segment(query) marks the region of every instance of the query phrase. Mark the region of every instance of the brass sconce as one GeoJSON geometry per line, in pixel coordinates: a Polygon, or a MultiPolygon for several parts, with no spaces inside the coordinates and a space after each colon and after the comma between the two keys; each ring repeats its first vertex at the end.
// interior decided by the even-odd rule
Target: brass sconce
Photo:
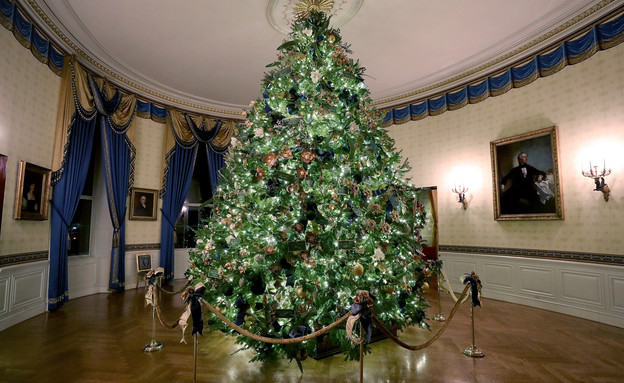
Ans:
{"type": "Polygon", "coordinates": [[[605,183],[604,178],[611,173],[611,169],[606,169],[606,160],[603,164],[602,170],[598,170],[599,165],[592,165],[591,161],[589,161],[589,171],[582,170],[582,175],[586,177],[593,178],[595,183],[595,187],[594,191],[602,191],[605,202],[609,200],[610,190],[609,186],[605,183]]]}
{"type": "Polygon", "coordinates": [[[459,199],[458,200],[459,203],[462,203],[464,211],[467,208],[468,204],[465,193],[468,192],[468,187],[464,185],[460,184],[456,184],[452,189],[453,192],[458,194],[459,199]]]}

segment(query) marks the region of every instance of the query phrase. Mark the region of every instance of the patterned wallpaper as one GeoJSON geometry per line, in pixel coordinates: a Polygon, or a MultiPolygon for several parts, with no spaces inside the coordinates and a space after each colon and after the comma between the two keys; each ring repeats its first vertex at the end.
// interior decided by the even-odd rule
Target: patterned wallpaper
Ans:
{"type": "Polygon", "coordinates": [[[624,255],[622,234],[624,230],[624,158],[621,153],[624,148],[624,43],[609,50],[600,52],[588,60],[566,68],[553,76],[539,79],[529,86],[512,90],[504,95],[439,116],[388,127],[390,134],[396,141],[396,147],[410,160],[412,182],[417,186],[438,186],[440,244],[452,246],[468,246],[575,251],[624,255]],[[495,221],[493,217],[491,160],[489,142],[494,140],[554,125],[559,126],[560,167],[565,215],[564,221],[495,221]],[[582,162],[592,158],[600,160],[606,159],[613,172],[606,180],[612,191],[609,202],[604,201],[601,193],[593,191],[593,181],[580,175],[582,162]],[[458,178],[469,182],[469,208],[464,211],[451,189],[458,178]]]}
{"type": "Polygon", "coordinates": [[[50,71],[48,67],[35,59],[29,50],[23,48],[8,30],[0,28],[0,94],[0,153],[8,155],[7,173],[2,220],[2,231],[0,235],[0,255],[41,252],[49,249],[49,221],[36,221],[14,220],[13,215],[18,161],[23,160],[47,168],[51,167],[60,78],[50,71]]]}
{"type": "MultiPolygon", "coordinates": [[[[135,118],[132,123],[131,132],[133,143],[136,149],[135,171],[134,186],[140,188],[153,189],[158,190],[161,188],[162,172],[162,168],[166,135],[166,128],[165,124],[158,123],[148,119],[140,118],[135,118]]],[[[160,243],[161,214],[160,210],[158,210],[157,217],[157,221],[138,221],[126,219],[126,244],[139,244],[160,243]]],[[[161,209],[162,200],[158,199],[158,208],[161,209]]],[[[130,205],[128,201],[128,209],[130,205]]]]}

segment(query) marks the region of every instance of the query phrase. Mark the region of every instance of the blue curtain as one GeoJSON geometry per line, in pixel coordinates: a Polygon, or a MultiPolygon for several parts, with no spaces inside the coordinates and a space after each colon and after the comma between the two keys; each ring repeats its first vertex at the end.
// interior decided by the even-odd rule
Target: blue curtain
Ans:
{"type": "Polygon", "coordinates": [[[123,291],[125,284],[125,221],[127,196],[129,192],[130,181],[133,175],[131,171],[134,158],[135,150],[126,133],[131,123],[135,109],[134,105],[130,110],[129,117],[120,125],[114,123],[111,117],[120,107],[122,100],[122,95],[117,89],[108,100],[105,87],[103,92],[101,92],[92,76],[88,75],[89,85],[98,114],[98,127],[101,133],[102,157],[102,162],[105,178],[105,183],[111,221],[114,229],[112,243],[109,277],[109,289],[115,291],[123,291]]]}
{"type": "Polygon", "coordinates": [[[109,280],[109,290],[123,291],[125,283],[125,222],[127,197],[130,184],[130,163],[134,156],[134,148],[125,134],[116,134],[105,118],[101,116],[101,137],[104,173],[106,178],[106,189],[111,219],[114,229],[111,253],[109,280]]]}
{"type": "Polygon", "coordinates": [[[161,241],[160,258],[160,265],[164,270],[164,282],[172,281],[174,274],[174,247],[173,234],[177,220],[182,208],[190,187],[197,150],[197,144],[189,148],[184,148],[176,144],[172,150],[168,153],[166,160],[168,165],[166,175],[165,188],[160,192],[163,197],[161,212],[162,211],[161,241]]]}
{"type": "Polygon", "coordinates": [[[217,148],[215,148],[210,144],[206,144],[206,149],[210,181],[212,193],[214,194],[218,185],[219,172],[225,164],[225,151],[227,151],[227,147],[225,150],[217,148]]]}
{"type": "Polygon", "coordinates": [[[51,221],[50,262],[48,300],[48,310],[55,310],[68,300],[68,261],[67,257],[68,245],[68,228],[77,208],[87,175],[91,156],[96,120],[95,113],[87,114],[85,110],[80,110],[76,113],[69,130],[69,138],[63,164],[53,177],[56,181],[53,191],[51,221]]]}

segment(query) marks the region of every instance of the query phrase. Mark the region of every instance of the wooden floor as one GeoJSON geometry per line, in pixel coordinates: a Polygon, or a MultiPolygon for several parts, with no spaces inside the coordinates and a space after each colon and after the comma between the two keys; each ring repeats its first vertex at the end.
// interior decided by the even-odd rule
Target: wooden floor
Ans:
{"type": "MultiPolygon", "coordinates": [[[[483,309],[476,308],[476,343],[487,355],[483,358],[477,359],[464,356],[461,351],[471,343],[469,307],[463,306],[440,339],[427,349],[415,352],[404,350],[387,339],[373,344],[373,354],[365,356],[365,382],[624,382],[624,329],[533,308],[485,299],[483,309]]],[[[40,315],[0,332],[0,383],[86,382],[193,382],[193,344],[179,344],[180,332],[157,325],[156,339],[165,343],[164,350],[144,354],[143,347],[151,338],[151,309],[144,307],[143,289],[117,294],[100,294],[72,300],[56,312],[40,315]]],[[[359,382],[359,366],[358,362],[344,362],[342,356],[338,355],[317,361],[309,358],[303,362],[305,372],[301,375],[296,364],[282,361],[264,365],[247,363],[252,354],[247,351],[233,354],[238,348],[233,339],[220,333],[207,333],[201,338],[198,368],[198,382],[359,382]]],[[[182,304],[177,297],[173,298],[163,295],[164,315],[171,320],[181,313],[182,304]]],[[[432,333],[425,330],[413,328],[401,334],[401,338],[412,344],[424,342],[432,333]]],[[[450,297],[442,296],[442,311],[447,314],[451,307],[450,297]]],[[[441,325],[432,321],[433,331],[441,325]]],[[[438,312],[434,307],[429,314],[438,312]]]]}

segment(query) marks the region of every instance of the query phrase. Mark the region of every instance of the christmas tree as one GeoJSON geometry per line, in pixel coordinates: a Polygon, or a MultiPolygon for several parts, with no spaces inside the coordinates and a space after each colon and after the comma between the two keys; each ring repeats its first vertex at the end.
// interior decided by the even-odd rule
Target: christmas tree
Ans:
{"type": "MultiPolygon", "coordinates": [[[[313,13],[296,21],[287,41],[278,47],[279,55],[263,81],[262,97],[253,102],[231,145],[218,190],[212,200],[212,217],[197,233],[197,248],[192,251],[190,273],[193,283],[202,282],[207,288],[204,298],[238,324],[259,335],[280,338],[301,336],[330,324],[350,310],[357,290],[368,290],[375,299],[374,311],[387,328],[400,329],[413,324],[423,326],[427,305],[419,288],[431,266],[418,257],[417,252],[421,247],[418,230],[423,225],[423,216],[417,207],[416,192],[404,177],[409,168],[393,148],[394,143],[381,124],[381,116],[370,104],[369,92],[362,78],[364,68],[347,56],[351,51],[323,13],[313,13]]],[[[301,360],[314,351],[315,340],[301,344],[269,345],[239,335],[237,342],[258,352],[253,360],[267,361],[278,356],[301,360]]],[[[359,359],[358,348],[354,348],[342,329],[331,332],[331,338],[350,358],[359,359]]],[[[216,319],[210,326],[230,333],[232,331],[216,319]]]]}

